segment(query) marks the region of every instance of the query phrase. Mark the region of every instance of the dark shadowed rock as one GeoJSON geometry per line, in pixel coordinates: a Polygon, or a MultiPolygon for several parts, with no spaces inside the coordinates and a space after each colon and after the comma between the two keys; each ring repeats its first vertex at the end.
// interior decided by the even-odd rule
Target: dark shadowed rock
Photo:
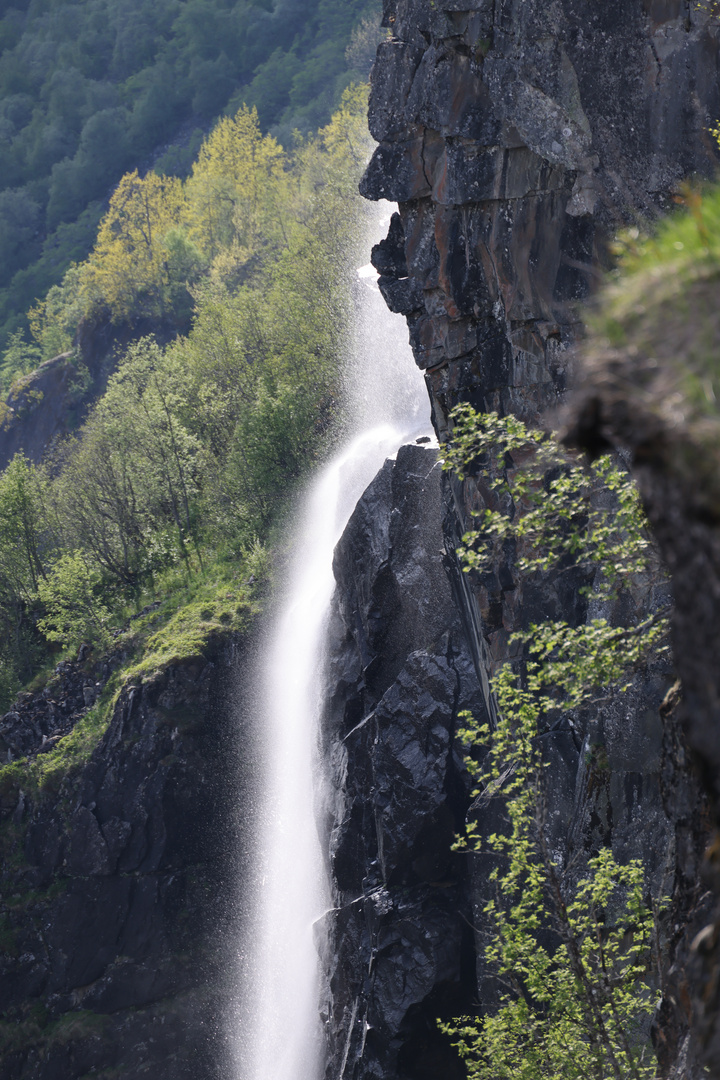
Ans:
{"type": "MultiPolygon", "coordinates": [[[[216,1078],[226,1069],[224,1030],[227,996],[225,935],[237,933],[234,887],[240,849],[234,805],[240,803],[247,828],[251,820],[249,780],[244,787],[236,756],[241,733],[233,712],[233,683],[241,653],[239,636],[229,633],[211,642],[204,653],[138,678],[121,690],[105,734],[87,761],[37,794],[5,788],[0,793],[3,855],[0,954],[0,1077],[4,1080],[67,1080],[96,1070],[134,1078],[151,1073],[166,1080],[216,1078]]],[[[81,682],[76,665],[66,665],[53,690],[81,682]]],[[[46,700],[27,697],[21,706],[29,715],[46,700]]],[[[245,739],[243,753],[250,770],[250,741],[245,739]]]]}
{"type": "Polygon", "coordinates": [[[468,785],[454,737],[459,710],[483,710],[483,699],[443,564],[441,520],[443,508],[440,473],[435,450],[408,445],[383,467],[360,501],[335,552],[334,566],[337,584],[328,656],[329,701],[325,730],[339,797],[332,832],[332,863],[337,891],[336,908],[328,915],[330,933],[327,1077],[463,1076],[459,1061],[433,1025],[436,1015],[450,1016],[473,989],[473,951],[465,862],[450,849],[468,802],[468,785]]]}
{"type": "MultiPolygon", "coordinates": [[[[360,185],[364,196],[398,200],[399,217],[373,255],[388,306],[406,315],[416,362],[426,371],[436,429],[441,440],[449,433],[452,406],[466,400],[479,409],[511,412],[534,424],[563,400],[579,330],[576,303],[592,293],[614,231],[641,215],[653,218],[671,206],[674,186],[690,173],[712,174],[718,150],[706,133],[709,121],[720,113],[718,66],[720,26],[705,13],[678,0],[616,0],[600,6],[587,0],[475,0],[470,6],[449,0],[384,0],[384,22],[393,36],[380,49],[372,77],[369,125],[380,143],[360,185]]],[[[623,703],[575,718],[573,728],[555,734],[547,749],[555,782],[549,816],[569,855],[609,841],[620,856],[645,858],[654,890],[674,894],[663,948],[666,966],[678,966],[676,947],[698,898],[697,857],[704,838],[696,783],[670,710],[659,711],[673,676],[663,665],[639,677],[623,703]]],[[[450,565],[453,592],[477,672],[487,713],[494,713],[487,676],[513,658],[511,634],[543,618],[564,618],[576,624],[589,617],[579,578],[529,580],[518,573],[511,552],[490,573],[464,576],[450,565]]],[[[365,660],[356,659],[353,671],[347,649],[347,679],[364,688],[345,696],[348,727],[364,722],[351,738],[368,749],[347,762],[349,786],[355,760],[359,786],[378,783],[372,768],[386,751],[378,699],[365,701],[365,660]]],[[[689,1018],[670,989],[655,1034],[664,1076],[682,1059],[683,1075],[696,1076],[692,1047],[686,1042],[689,1018]]],[[[442,532],[449,554],[487,504],[488,491],[473,475],[448,483],[448,508],[442,532]]],[[[384,807],[394,811],[393,794],[366,816],[350,801],[357,832],[385,841],[384,807]]],[[[470,867],[469,899],[476,928],[480,927],[488,872],[477,862],[470,867]]],[[[480,963],[474,993],[489,1001],[493,990],[480,963]]],[[[399,1055],[383,1075],[414,1077],[399,1055]]],[[[392,861],[396,850],[393,828],[386,834],[392,861]]],[[[637,614],[661,597],[638,599],[637,614]]],[[[596,437],[610,443],[600,424],[590,425],[596,437]]],[[[470,1011],[476,998],[466,998],[460,1012],[470,1011]]]]}

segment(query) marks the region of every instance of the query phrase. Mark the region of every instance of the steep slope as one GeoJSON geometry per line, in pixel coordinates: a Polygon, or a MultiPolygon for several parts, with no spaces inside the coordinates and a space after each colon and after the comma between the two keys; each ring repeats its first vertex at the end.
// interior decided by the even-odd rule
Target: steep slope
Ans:
{"type": "MultiPolygon", "coordinates": [[[[598,6],[578,0],[544,4],[526,0],[435,5],[421,0],[387,0],[383,16],[393,38],[380,46],[372,78],[370,128],[380,143],[361,183],[365,196],[399,201],[387,238],[372,252],[387,305],[406,316],[417,363],[425,370],[436,429],[441,439],[449,432],[449,410],[463,400],[479,409],[512,412],[531,422],[562,403],[581,329],[575,303],[590,295],[617,226],[669,209],[675,185],[689,173],[711,173],[718,155],[705,129],[718,113],[717,24],[686,3],[642,1],[598,6]]],[[[629,698],[586,719],[557,742],[551,810],[567,851],[583,851],[598,835],[621,856],[643,858],[656,896],[671,892],[675,903],[664,946],[666,968],[672,965],[678,937],[698,894],[698,857],[704,841],[698,781],[689,768],[668,693],[673,673],[662,666],[637,679],[629,698]]],[[[547,578],[539,588],[521,578],[510,553],[489,575],[457,578],[460,603],[487,712],[493,714],[487,676],[512,657],[510,634],[551,613],[582,622],[588,615],[577,584],[547,578]]],[[[664,1076],[677,1065],[688,1076],[694,1067],[686,1039],[690,1017],[682,1008],[683,994],[670,989],[654,1033],[664,1076]]],[[[450,483],[451,508],[443,527],[450,553],[488,496],[475,477],[450,483]]],[[[473,857],[469,897],[480,956],[488,871],[473,857]]],[[[374,806],[373,784],[363,764],[345,783],[361,787],[363,806],[374,806]]],[[[423,1065],[396,1057],[386,1076],[421,1077],[423,1065]]],[[[369,1057],[358,1057],[341,1076],[379,1076],[369,1057]]],[[[492,984],[479,964],[475,994],[492,1001],[492,984]]]]}
{"type": "Polygon", "coordinates": [[[366,19],[378,11],[374,0],[357,0],[338,6],[323,0],[261,4],[246,0],[161,0],[112,0],[24,2],[0,9],[0,131],[4,168],[0,183],[0,348],[6,348],[11,332],[26,329],[25,312],[53,286],[58,284],[69,265],[88,256],[108,196],[125,171],[156,168],[160,173],[186,175],[205,134],[220,114],[234,114],[244,101],[258,108],[264,131],[273,128],[289,145],[295,128],[305,133],[327,122],[348,83],[366,79],[376,34],[366,19]]]}
{"type": "MultiPolygon", "coordinates": [[[[237,934],[239,914],[230,893],[243,869],[237,853],[252,846],[239,844],[237,806],[243,805],[244,828],[250,828],[252,742],[242,731],[234,705],[246,642],[235,632],[217,633],[202,651],[127,680],[111,705],[106,727],[93,750],[71,762],[50,760],[39,786],[28,789],[26,772],[5,770],[0,798],[0,842],[2,846],[2,968],[0,982],[0,1075],[5,1080],[79,1077],[93,1071],[132,1078],[152,1072],[161,1077],[217,1077],[225,1072],[224,1025],[229,989],[225,973],[227,934],[237,934]]],[[[2,739],[8,757],[59,752],[56,738],[27,745],[33,730],[59,726],[66,706],[77,710],[70,720],[76,724],[111,672],[88,661],[67,666],[37,699],[26,694],[18,717],[4,719],[2,739]]]]}

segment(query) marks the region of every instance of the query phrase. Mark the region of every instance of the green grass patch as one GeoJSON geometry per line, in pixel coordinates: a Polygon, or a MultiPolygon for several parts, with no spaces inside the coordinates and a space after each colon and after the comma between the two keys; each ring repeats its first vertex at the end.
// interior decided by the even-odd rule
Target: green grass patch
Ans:
{"type": "Polygon", "coordinates": [[[23,912],[38,905],[50,903],[68,889],[69,879],[57,877],[47,888],[39,890],[28,890],[22,893],[16,893],[5,897],[3,901],[7,910],[14,912],[23,912]]]}
{"type": "Polygon", "coordinates": [[[56,791],[62,779],[87,761],[104,734],[110,722],[120,690],[118,677],[114,676],[110,680],[97,701],[69,734],[60,740],[54,750],[46,754],[40,755],[31,763],[36,787],[42,791],[56,791]]]}
{"type": "Polygon", "coordinates": [[[16,800],[21,790],[33,795],[56,792],[64,778],[86,763],[105,732],[110,721],[120,689],[120,679],[116,673],[109,681],[98,700],[75,726],[71,732],[59,741],[53,750],[39,755],[33,760],[21,759],[0,767],[0,799],[6,806],[9,801],[16,800]]]}
{"type": "Polygon", "coordinates": [[[620,264],[603,295],[603,304],[589,319],[595,346],[604,344],[652,359],[663,365],[666,381],[663,397],[669,399],[673,391],[679,391],[697,415],[716,416],[720,395],[720,363],[717,356],[720,337],[720,316],[716,299],[720,277],[720,186],[694,190],[688,184],[684,190],[685,208],[662,221],[650,235],[643,236],[636,227],[621,234],[616,246],[620,264]]]}
{"type": "Polygon", "coordinates": [[[125,681],[140,678],[166,666],[203,653],[214,636],[228,631],[245,632],[262,607],[258,594],[264,579],[264,570],[249,558],[239,563],[216,562],[190,576],[175,568],[158,579],[153,590],[145,593],[138,604],[140,610],[160,598],[160,607],[137,620],[123,640],[131,647],[135,658],[122,673],[125,681]]]}
{"type": "MultiPolygon", "coordinates": [[[[213,638],[232,631],[245,633],[263,606],[257,595],[265,580],[265,569],[257,557],[238,564],[219,562],[191,575],[174,568],[157,577],[153,590],[147,590],[135,604],[139,610],[160,600],[159,607],[132,621],[129,629],[116,641],[127,657],[127,662],[112,675],[97,701],[68,734],[58,741],[53,750],[29,760],[21,759],[0,767],[0,806],[10,810],[17,802],[20,791],[35,797],[58,792],[63,781],[84,767],[102,738],[111,720],[121,690],[130,682],[140,681],[165,667],[204,654],[213,638]]],[[[48,670],[44,675],[44,683],[52,676],[48,670]]]]}
{"type": "Polygon", "coordinates": [[[139,661],[127,670],[125,676],[127,680],[142,677],[168,665],[203,653],[214,635],[231,630],[244,631],[247,627],[249,618],[259,610],[259,606],[250,601],[237,601],[233,607],[225,606],[222,600],[215,603],[204,600],[185,605],[159,630],[148,637],[146,650],[139,661]]]}

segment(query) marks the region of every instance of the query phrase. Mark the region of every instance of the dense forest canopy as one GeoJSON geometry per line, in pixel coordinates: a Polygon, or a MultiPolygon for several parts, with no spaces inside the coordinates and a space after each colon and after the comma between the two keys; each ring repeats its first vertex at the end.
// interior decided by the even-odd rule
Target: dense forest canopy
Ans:
{"type": "Polygon", "coordinates": [[[0,6],[0,143],[4,168],[0,177],[0,348],[24,323],[25,311],[61,279],[70,262],[83,260],[90,249],[109,194],[124,172],[137,167],[142,174],[151,166],[160,175],[185,176],[211,123],[221,114],[234,115],[243,103],[257,107],[260,126],[290,146],[294,129],[306,134],[327,122],[346,85],[366,78],[379,34],[376,0],[348,0],[338,5],[322,0],[90,0],[75,4],[65,0],[21,0],[0,6]]]}

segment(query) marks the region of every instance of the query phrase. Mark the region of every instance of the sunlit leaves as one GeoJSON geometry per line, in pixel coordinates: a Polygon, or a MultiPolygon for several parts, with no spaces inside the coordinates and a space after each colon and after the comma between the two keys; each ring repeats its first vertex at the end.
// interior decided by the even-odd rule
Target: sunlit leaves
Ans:
{"type": "Polygon", "coordinates": [[[648,978],[655,933],[655,912],[646,902],[643,870],[638,860],[621,865],[608,847],[589,858],[583,871],[574,870],[551,850],[546,823],[545,761],[538,733],[538,715],[533,693],[521,690],[509,668],[505,668],[494,682],[502,717],[493,733],[467,714],[460,736],[469,748],[480,743],[490,748],[482,766],[472,765],[478,783],[475,808],[501,798],[509,822],[506,831],[484,836],[472,812],[466,834],[457,844],[464,849],[493,852],[501,861],[491,875],[498,897],[485,905],[484,917],[489,933],[484,955],[506,988],[494,1015],[463,1017],[441,1027],[453,1040],[466,1064],[469,1080],[494,1080],[519,1076],[529,1080],[583,1080],[587,1077],[648,1080],[655,1075],[654,1056],[645,1048],[643,1034],[658,998],[648,978]]]}
{"type": "MultiPolygon", "coordinates": [[[[499,417],[496,413],[478,414],[468,405],[459,405],[453,412],[452,438],[445,452],[445,468],[453,471],[462,479],[470,465],[480,468],[489,485],[495,505],[480,512],[478,527],[466,533],[459,554],[466,570],[481,570],[490,564],[508,539],[516,541],[518,569],[524,573],[562,569],[564,565],[601,570],[603,582],[609,587],[624,576],[641,573],[646,567],[650,550],[646,522],[637,489],[629,474],[607,455],[590,464],[562,450],[548,433],[530,429],[514,417],[499,417]]],[[[598,582],[595,588],[601,590],[606,586],[598,582]]]]}
{"type": "Polygon", "coordinates": [[[235,116],[223,118],[204,142],[186,186],[184,216],[194,240],[210,259],[235,240],[250,258],[275,232],[281,232],[282,191],[284,176],[284,153],[273,137],[261,134],[256,110],[243,106],[235,116]]]}
{"type": "Polygon", "coordinates": [[[113,195],[108,212],[101,224],[96,245],[83,276],[83,288],[87,297],[107,304],[114,316],[131,322],[145,314],[161,314],[167,302],[167,291],[172,283],[167,240],[169,234],[180,227],[183,202],[181,181],[149,173],[143,180],[136,171],[123,177],[113,195]]]}
{"type": "MultiPolygon", "coordinates": [[[[643,867],[635,860],[621,866],[608,846],[580,858],[579,866],[553,847],[549,825],[546,747],[561,723],[572,724],[574,711],[596,706],[629,686],[637,670],[667,649],[667,609],[657,608],[627,624],[600,616],[576,624],[550,619],[509,635],[518,659],[501,667],[492,682],[499,717],[494,729],[466,713],[458,735],[467,750],[466,765],[476,785],[464,835],[457,841],[456,849],[494,854],[496,897],[484,906],[487,934],[485,958],[505,988],[494,1014],[461,1018],[440,1027],[453,1038],[472,1080],[514,1080],[649,1079],[655,1075],[654,1055],[645,1046],[645,1032],[658,998],[649,975],[656,914],[646,900],[643,867]],[[482,811],[494,800],[503,807],[505,827],[488,836],[482,811]]],[[[590,466],[562,450],[549,434],[530,430],[516,418],[477,414],[467,405],[452,413],[453,428],[444,466],[460,479],[471,478],[484,503],[476,528],[465,534],[459,556],[467,573],[491,573],[499,561],[508,559],[524,580],[551,580],[574,571],[590,601],[608,609],[640,582],[661,581],[637,492],[626,470],[607,456],[590,466]]]]}

